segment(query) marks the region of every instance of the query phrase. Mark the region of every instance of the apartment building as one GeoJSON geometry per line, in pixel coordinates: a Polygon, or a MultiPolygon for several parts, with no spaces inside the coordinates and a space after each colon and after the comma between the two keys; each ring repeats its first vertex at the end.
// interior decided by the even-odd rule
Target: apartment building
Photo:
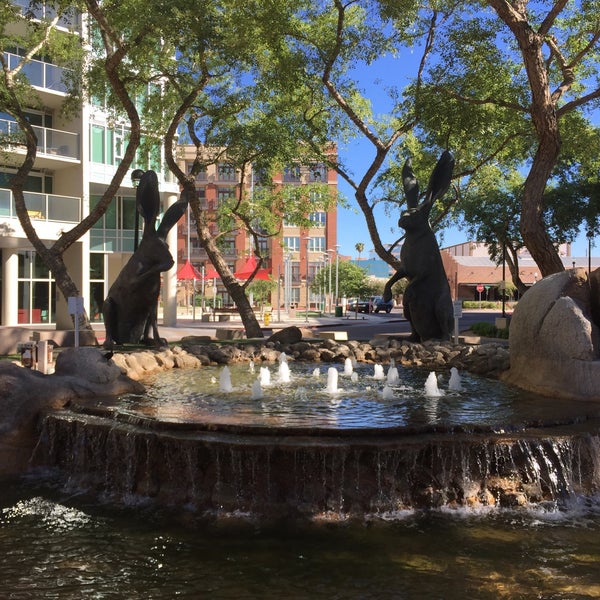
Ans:
{"type": "MultiPolygon", "coordinates": [[[[271,294],[271,305],[286,309],[305,308],[307,301],[311,308],[316,308],[323,296],[309,288],[318,271],[336,259],[337,231],[337,208],[335,204],[327,209],[322,208],[324,191],[308,191],[315,208],[309,215],[310,227],[301,227],[287,220],[285,215],[281,215],[281,229],[277,236],[260,238],[260,254],[267,259],[262,265],[278,284],[271,294]]],[[[203,210],[207,211],[213,234],[219,233],[215,216],[220,202],[240,193],[240,173],[224,159],[208,167],[196,177],[196,188],[203,210]]],[[[291,186],[300,189],[308,184],[325,183],[330,193],[337,198],[337,173],[322,163],[314,163],[309,165],[291,164],[273,178],[272,182],[276,188],[291,186]]],[[[188,259],[199,272],[214,275],[214,269],[199,242],[193,217],[189,214],[180,221],[178,232],[178,262],[180,268],[188,259]]],[[[252,242],[245,229],[239,228],[221,240],[220,246],[228,266],[234,273],[242,268],[253,254],[252,242]]],[[[231,305],[231,299],[217,277],[208,276],[205,281],[205,295],[211,297],[215,291],[212,286],[216,285],[216,301],[223,306],[231,305]]],[[[182,146],[180,150],[182,171],[190,172],[196,151],[195,147],[182,146]]],[[[260,181],[251,168],[244,178],[246,188],[244,193],[250,196],[260,181]]]]}
{"type": "MultiPolygon", "coordinates": [[[[36,92],[27,115],[38,137],[37,158],[28,179],[25,196],[29,215],[40,238],[49,244],[84,218],[100,199],[111,180],[121,159],[128,129],[109,120],[100,100],[83,101],[75,116],[64,116],[62,109],[67,96],[64,69],[42,57],[27,65],[24,72],[36,92]]],[[[19,223],[9,183],[24,155],[24,148],[3,146],[0,156],[0,325],[56,324],[57,328],[73,328],[67,302],[59,292],[51,274],[37,255],[19,223]]],[[[135,184],[128,178],[122,185],[102,220],[66,252],[64,258],[70,274],[81,292],[85,308],[92,321],[102,319],[100,308],[111,284],[131,255],[133,248],[135,217],[135,184]]],[[[132,169],[155,169],[159,176],[162,203],[165,208],[178,198],[178,185],[161,168],[160,151],[152,156],[138,158],[132,169]]],[[[58,29],[63,35],[79,35],[85,41],[87,33],[85,16],[73,12],[59,21],[58,29]]],[[[169,304],[175,305],[176,269],[165,275],[167,290],[163,295],[169,304]]],[[[0,112],[0,134],[18,133],[16,122],[9,114],[0,112]]],[[[3,54],[8,66],[18,64],[27,49],[11,48],[3,54]]],[[[26,27],[25,20],[18,19],[2,26],[18,32],[26,27]]],[[[43,3],[36,6],[36,17],[41,18],[52,10],[43,3]]],[[[30,9],[28,0],[19,0],[14,3],[21,7],[22,13],[30,9]]]]}

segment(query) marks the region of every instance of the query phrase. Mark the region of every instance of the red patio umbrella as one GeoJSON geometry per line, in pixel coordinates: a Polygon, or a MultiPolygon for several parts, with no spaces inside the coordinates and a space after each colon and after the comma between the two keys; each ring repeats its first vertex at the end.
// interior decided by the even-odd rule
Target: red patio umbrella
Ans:
{"type": "MultiPolygon", "coordinates": [[[[256,268],[257,262],[256,257],[252,255],[246,262],[239,271],[234,272],[234,276],[238,279],[244,280],[249,278],[252,274],[256,268]]],[[[270,270],[262,268],[257,271],[254,277],[255,279],[270,280],[270,270]]]]}
{"type": "Polygon", "coordinates": [[[220,278],[220,276],[218,272],[213,268],[208,268],[210,269],[207,269],[204,275],[204,279],[206,280],[211,279],[215,279],[220,278]]]}
{"type": "Polygon", "coordinates": [[[201,274],[192,264],[188,259],[185,264],[181,267],[177,274],[177,280],[198,280],[202,278],[201,274]]]}

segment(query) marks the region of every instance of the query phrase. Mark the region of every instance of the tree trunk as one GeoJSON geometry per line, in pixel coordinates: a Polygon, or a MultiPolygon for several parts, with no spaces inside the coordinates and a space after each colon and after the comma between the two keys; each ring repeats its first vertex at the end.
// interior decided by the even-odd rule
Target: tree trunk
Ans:
{"type": "Polygon", "coordinates": [[[521,296],[526,292],[528,288],[525,284],[520,277],[519,272],[519,268],[518,255],[516,251],[511,247],[507,246],[506,258],[506,262],[509,268],[511,274],[511,278],[513,282],[516,287],[519,294],[521,296]]]}
{"type": "Polygon", "coordinates": [[[201,245],[206,251],[211,262],[221,278],[223,284],[232,298],[238,310],[248,338],[263,338],[264,334],[260,326],[244,289],[236,280],[224,259],[205,221],[204,215],[201,211],[194,184],[186,182],[185,189],[190,199],[190,207],[194,216],[201,245]]]}
{"type": "MultiPolygon", "coordinates": [[[[537,32],[528,21],[527,1],[509,3],[502,0],[488,0],[490,4],[504,23],[509,27],[518,43],[527,75],[531,91],[531,99],[530,112],[538,143],[537,150],[524,186],[520,226],[523,239],[543,276],[562,271],[564,267],[556,249],[547,233],[543,217],[543,194],[559,155],[561,146],[557,114],[552,96],[546,64],[543,53],[543,47],[547,30],[537,32]]],[[[548,28],[551,23],[550,19],[544,26],[548,28]]]]}

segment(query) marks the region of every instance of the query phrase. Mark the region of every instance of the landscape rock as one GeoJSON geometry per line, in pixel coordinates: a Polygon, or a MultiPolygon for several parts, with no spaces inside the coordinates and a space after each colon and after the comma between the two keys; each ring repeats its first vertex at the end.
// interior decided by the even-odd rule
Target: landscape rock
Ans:
{"type": "Polygon", "coordinates": [[[597,271],[593,273],[589,282],[584,269],[572,269],[543,278],[529,289],[519,302],[514,312],[510,327],[510,368],[503,376],[503,380],[527,390],[558,398],[600,400],[600,330],[593,315],[598,312],[600,301],[596,296],[599,288],[597,271]]]}

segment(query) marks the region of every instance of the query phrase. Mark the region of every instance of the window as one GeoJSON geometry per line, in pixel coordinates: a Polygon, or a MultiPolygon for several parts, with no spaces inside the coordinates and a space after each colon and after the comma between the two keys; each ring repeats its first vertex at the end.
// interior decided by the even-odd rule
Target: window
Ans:
{"type": "Polygon", "coordinates": [[[315,182],[326,181],[327,177],[327,170],[324,163],[312,163],[309,168],[309,182],[315,182]]]}
{"type": "Polygon", "coordinates": [[[225,163],[219,163],[217,168],[218,178],[219,181],[236,181],[236,173],[235,168],[233,165],[225,163]]]}
{"type": "Polygon", "coordinates": [[[92,252],[90,255],[90,320],[95,322],[102,321],[103,317],[102,313],[103,303],[106,295],[105,284],[105,264],[106,254],[92,252]]]}
{"type": "MultiPolygon", "coordinates": [[[[207,179],[207,171],[206,166],[201,166],[195,177],[196,182],[197,181],[206,181],[207,179]]],[[[194,165],[194,163],[187,163],[187,171],[188,175],[190,174],[194,165]]]]}
{"type": "Polygon", "coordinates": [[[324,196],[323,192],[314,189],[309,191],[309,199],[311,203],[319,206],[323,206],[324,204],[324,196]]]}
{"type": "Polygon", "coordinates": [[[301,182],[301,170],[300,165],[292,165],[285,168],[283,178],[284,182],[301,182]]]}
{"type": "Polygon", "coordinates": [[[300,251],[300,236],[285,236],[283,239],[284,248],[288,251],[300,251]]]}
{"type": "Polygon", "coordinates": [[[309,237],[308,247],[309,251],[314,252],[324,252],[326,248],[326,241],[325,237],[309,237]]]}
{"type": "Polygon", "coordinates": [[[231,188],[227,187],[228,188],[218,188],[217,193],[217,199],[218,203],[215,204],[215,208],[220,205],[224,202],[236,196],[236,192],[235,188],[231,188]]]}
{"type": "Polygon", "coordinates": [[[54,299],[56,295],[56,286],[51,273],[36,252],[26,251],[19,251],[18,256],[18,323],[47,323],[55,321],[55,310],[54,299]]]}
{"type": "Polygon", "coordinates": [[[321,211],[317,212],[310,213],[309,217],[310,223],[311,221],[311,226],[316,227],[326,227],[326,213],[321,211]]]}

